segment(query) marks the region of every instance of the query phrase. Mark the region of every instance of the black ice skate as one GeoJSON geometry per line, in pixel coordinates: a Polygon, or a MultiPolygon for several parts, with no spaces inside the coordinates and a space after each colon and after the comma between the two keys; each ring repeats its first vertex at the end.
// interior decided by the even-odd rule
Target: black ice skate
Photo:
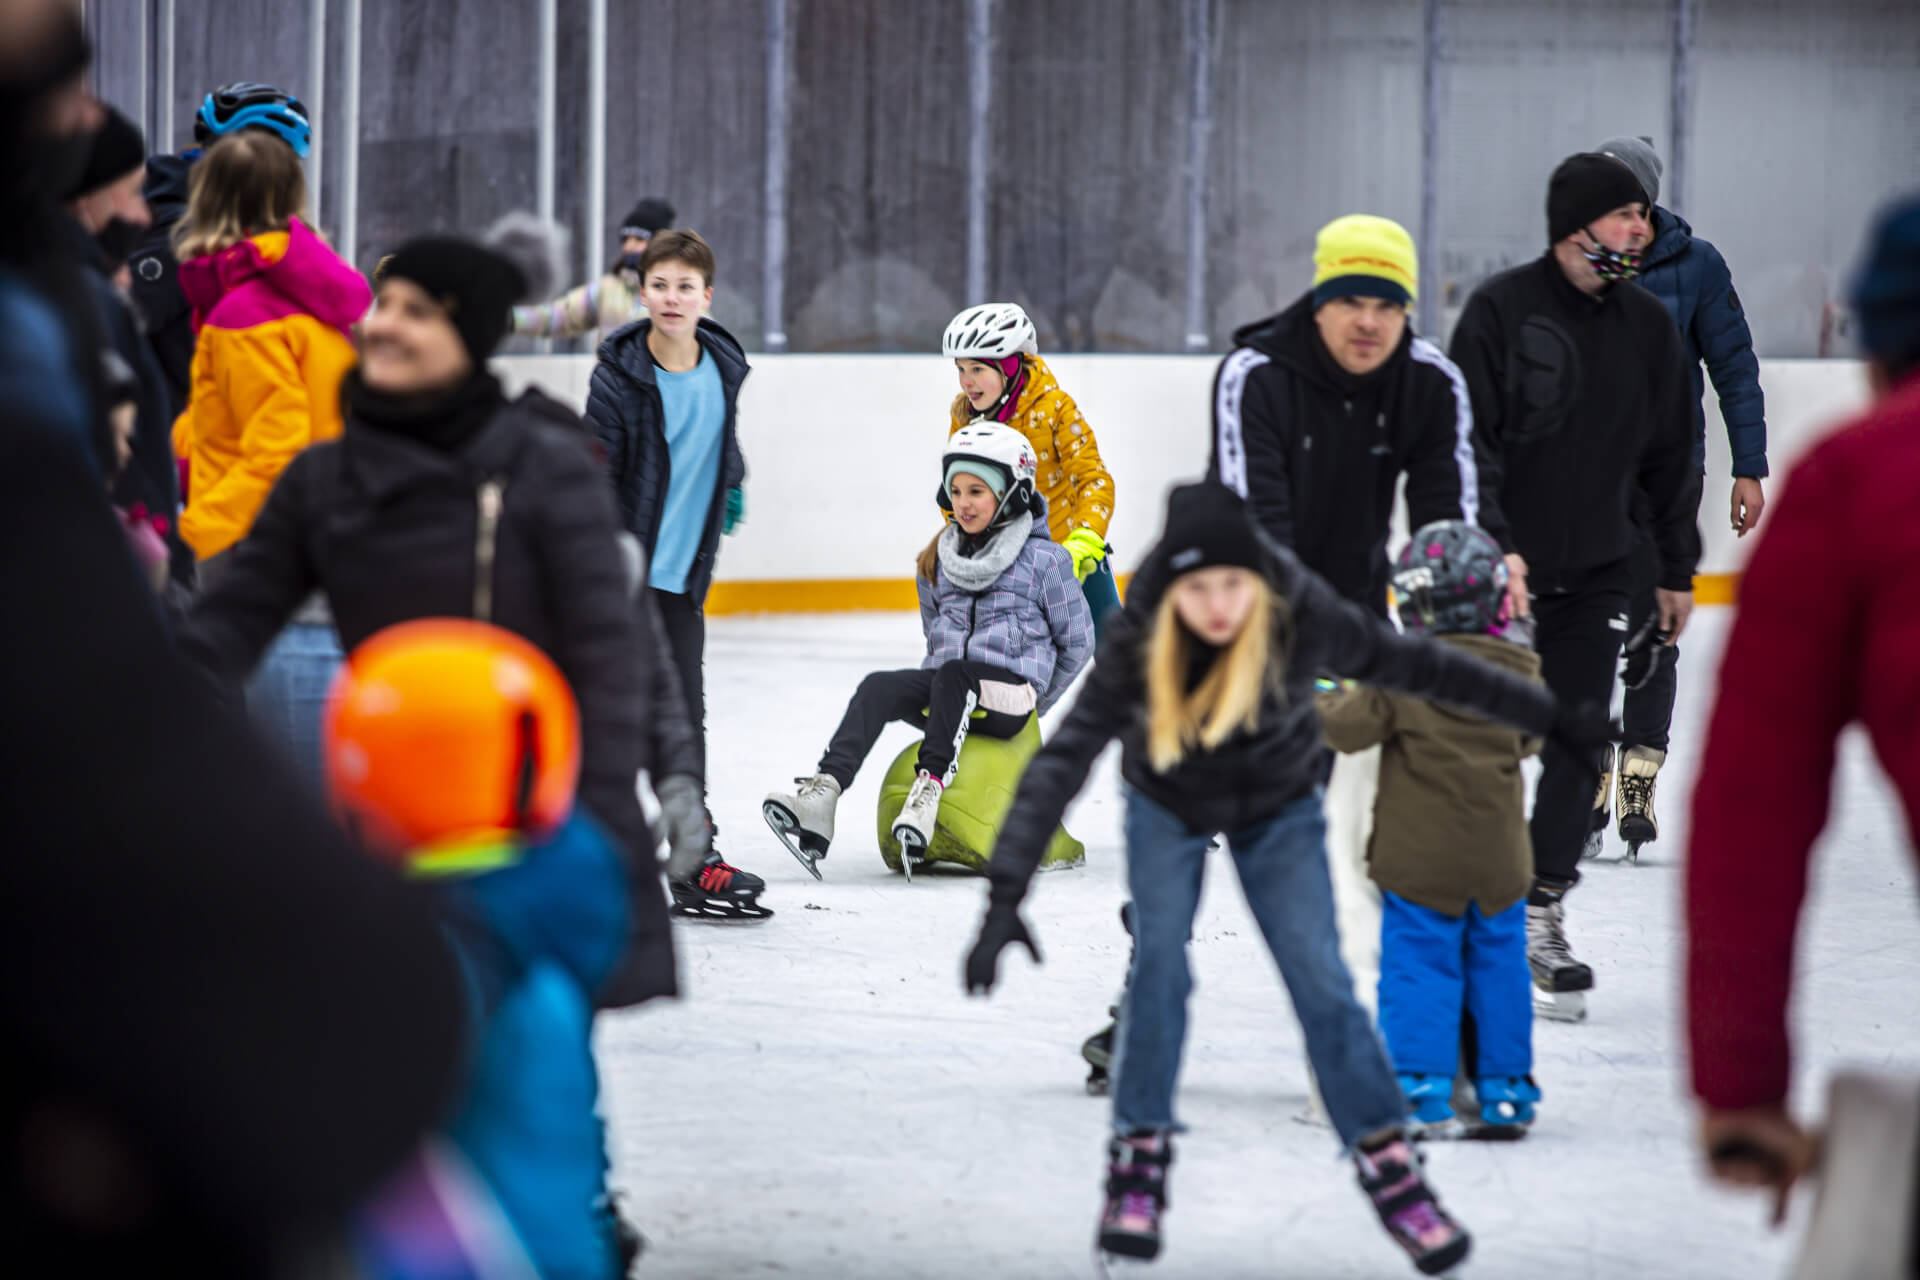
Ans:
{"type": "Polygon", "coordinates": [[[771,829],[814,879],[823,879],[817,865],[827,854],[834,832],[835,811],[841,792],[840,784],[831,776],[820,773],[809,777],[796,779],[797,789],[790,793],[771,793],[763,802],[763,816],[771,829]]]}
{"type": "Polygon", "coordinates": [[[1391,1238],[1409,1255],[1421,1274],[1442,1276],[1465,1259],[1471,1248],[1471,1235],[1445,1212],[1423,1175],[1420,1158],[1403,1135],[1397,1132],[1364,1142],[1354,1157],[1361,1187],[1373,1204],[1391,1238]]]}
{"type": "Polygon", "coordinates": [[[1637,860],[1641,846],[1657,841],[1658,829],[1653,807],[1657,777],[1666,757],[1665,750],[1635,746],[1622,750],[1618,785],[1619,797],[1618,835],[1628,846],[1627,860],[1637,860]]]}
{"type": "Polygon", "coordinates": [[[1096,1259],[1104,1273],[1107,1260],[1118,1258],[1146,1261],[1157,1257],[1162,1244],[1161,1217],[1169,1202],[1167,1176],[1173,1153],[1169,1134],[1155,1131],[1138,1133],[1110,1140],[1106,1199],[1096,1241],[1096,1259]]]}
{"type": "Polygon", "coordinates": [[[716,851],[708,856],[700,872],[690,880],[670,882],[674,914],[686,917],[717,920],[764,919],[773,915],[772,910],[761,905],[758,900],[765,887],[765,880],[727,864],[716,851]]]}
{"type": "Polygon", "coordinates": [[[1583,859],[1592,859],[1600,857],[1604,850],[1606,828],[1610,825],[1609,805],[1614,782],[1615,748],[1609,744],[1604,750],[1590,827],[1581,855],[1583,859]]]}
{"type": "Polygon", "coordinates": [[[1527,909],[1527,955],[1532,977],[1535,1012],[1541,1016],[1556,1021],[1579,1022],[1586,1017],[1586,993],[1594,986],[1592,968],[1574,958],[1564,932],[1564,904],[1557,900],[1540,907],[1529,902],[1527,909]]]}
{"type": "MultiPolygon", "coordinates": [[[[1110,1084],[1110,1068],[1117,1022],[1110,1020],[1107,1025],[1086,1039],[1081,1046],[1081,1054],[1089,1065],[1089,1073],[1085,1082],[1086,1093],[1093,1096],[1107,1096],[1110,1084]]],[[[1109,1007],[1110,1018],[1117,1018],[1117,1008],[1109,1007]]]]}

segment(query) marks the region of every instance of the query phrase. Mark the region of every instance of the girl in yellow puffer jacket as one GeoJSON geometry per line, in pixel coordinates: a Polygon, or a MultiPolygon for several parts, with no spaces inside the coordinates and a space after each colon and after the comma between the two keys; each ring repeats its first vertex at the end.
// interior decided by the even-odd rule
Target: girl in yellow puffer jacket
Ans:
{"type": "MultiPolygon", "coordinates": [[[[186,462],[187,503],[180,519],[180,535],[198,557],[201,586],[210,587],[229,564],[231,550],[245,539],[281,474],[302,450],[342,434],[341,382],[357,358],[347,332],[368,310],[372,295],[366,280],[301,220],[308,194],[299,157],[280,137],[260,130],[244,130],[216,141],[193,166],[187,213],[173,234],[181,286],[191,306],[196,337],[188,404],[174,428],[174,452],[186,462]]],[[[341,651],[324,602],[315,597],[282,629],[248,687],[249,705],[316,791],[320,789],[320,716],[341,651]]]]}
{"type": "Polygon", "coordinates": [[[1120,604],[1105,536],[1113,512],[1114,486],[1090,426],[1038,354],[1034,326],[1022,307],[1012,303],[989,303],[965,309],[947,326],[941,352],[956,364],[961,390],[951,408],[950,435],[975,420],[1001,422],[1023,434],[1038,457],[1037,486],[1047,505],[1051,538],[1070,552],[1098,634],[1107,615],[1120,604]]]}

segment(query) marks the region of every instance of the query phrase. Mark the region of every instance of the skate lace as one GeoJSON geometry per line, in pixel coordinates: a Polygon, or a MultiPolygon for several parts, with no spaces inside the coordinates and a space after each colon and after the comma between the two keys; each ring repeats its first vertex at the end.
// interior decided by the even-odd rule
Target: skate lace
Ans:
{"type": "Polygon", "coordinates": [[[700,888],[709,892],[720,892],[729,887],[738,870],[723,861],[716,861],[703,869],[699,877],[700,888]]]}
{"type": "Polygon", "coordinates": [[[1452,1236],[1454,1228],[1451,1222],[1443,1215],[1417,1178],[1410,1178],[1394,1189],[1393,1194],[1400,1194],[1416,1186],[1420,1186],[1420,1197],[1387,1217],[1388,1226],[1397,1235],[1415,1243],[1424,1249],[1443,1243],[1452,1236]]]}
{"type": "Polygon", "coordinates": [[[940,783],[930,775],[923,774],[917,778],[906,801],[906,808],[919,808],[925,806],[929,800],[938,796],[942,789],[940,783]]]}
{"type": "Polygon", "coordinates": [[[1651,810],[1656,779],[1652,776],[1623,774],[1618,783],[1621,810],[1625,813],[1644,815],[1651,810]]]}
{"type": "Polygon", "coordinates": [[[803,799],[810,799],[828,795],[834,790],[823,776],[816,775],[810,777],[794,779],[798,786],[797,797],[803,799]]]}

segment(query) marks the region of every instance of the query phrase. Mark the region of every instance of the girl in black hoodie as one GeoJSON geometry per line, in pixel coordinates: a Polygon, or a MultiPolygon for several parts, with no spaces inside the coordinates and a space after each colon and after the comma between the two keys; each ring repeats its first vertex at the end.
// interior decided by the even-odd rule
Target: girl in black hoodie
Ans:
{"type": "Polygon", "coordinates": [[[1099,1233],[1102,1250],[1138,1257],[1156,1256],[1175,1119],[1171,1110],[1191,984],[1185,954],[1210,841],[1224,832],[1250,906],[1291,994],[1334,1125],[1391,1237],[1430,1275],[1464,1259],[1471,1240],[1441,1209],[1404,1134],[1408,1110],[1372,1022],[1356,1000],[1339,950],[1324,850],[1325,823],[1319,786],[1321,735],[1313,698],[1314,678],[1324,670],[1458,705],[1535,733],[1599,739],[1598,712],[1561,717],[1548,692],[1457,653],[1399,635],[1335,592],[1252,526],[1239,495],[1215,482],[1178,487],[1170,497],[1166,534],[1139,572],[1087,686],[1057,733],[1030,764],[994,852],[989,909],[965,968],[969,990],[991,990],[1000,950],[1017,941],[1038,952],[1017,908],[1051,832],[1109,740],[1121,738],[1135,957],[1118,1031],[1108,1198],[1099,1233]]]}

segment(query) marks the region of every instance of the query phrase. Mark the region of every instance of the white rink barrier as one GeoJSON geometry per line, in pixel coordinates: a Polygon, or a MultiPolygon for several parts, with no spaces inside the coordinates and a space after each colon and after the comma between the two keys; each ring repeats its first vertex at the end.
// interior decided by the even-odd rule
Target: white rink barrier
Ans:
{"type": "MultiPolygon", "coordinates": [[[[934,499],[955,379],[950,364],[933,355],[762,355],[756,356],[740,402],[739,430],[749,469],[746,524],[721,550],[713,611],[912,607],[911,561],[941,523],[934,499]]],[[[1135,567],[1155,536],[1167,489],[1204,471],[1209,453],[1209,398],[1218,356],[1058,355],[1047,361],[1092,425],[1116,486],[1116,514],[1109,535],[1122,573],[1135,567]]],[[[1868,398],[1863,366],[1856,361],[1782,359],[1761,362],[1769,431],[1770,502],[1798,453],[1868,398]]],[[[1708,387],[1708,475],[1702,507],[1702,602],[1727,599],[1752,541],[1733,538],[1728,521],[1730,483],[1726,437],[1708,387]]],[[[593,360],[589,356],[516,356],[497,359],[494,367],[511,386],[532,382],[577,407],[584,406],[593,360]]]]}

